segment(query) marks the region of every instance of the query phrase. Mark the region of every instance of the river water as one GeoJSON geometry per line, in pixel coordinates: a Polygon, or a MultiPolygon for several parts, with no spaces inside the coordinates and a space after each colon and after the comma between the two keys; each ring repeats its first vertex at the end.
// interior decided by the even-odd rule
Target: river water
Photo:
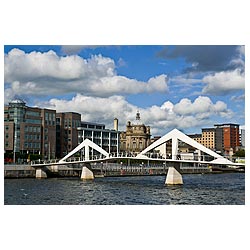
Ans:
{"type": "Polygon", "coordinates": [[[165,186],[165,176],[144,176],[122,177],[113,177],[97,178],[93,181],[82,181],[77,178],[62,178],[40,179],[4,179],[4,201],[5,205],[58,205],[62,204],[73,205],[134,205],[145,204],[143,205],[159,204],[163,205],[172,204],[205,205],[232,205],[234,204],[245,205],[245,173],[224,173],[222,174],[189,174],[183,175],[183,180],[184,184],[180,186],[165,186]]]}

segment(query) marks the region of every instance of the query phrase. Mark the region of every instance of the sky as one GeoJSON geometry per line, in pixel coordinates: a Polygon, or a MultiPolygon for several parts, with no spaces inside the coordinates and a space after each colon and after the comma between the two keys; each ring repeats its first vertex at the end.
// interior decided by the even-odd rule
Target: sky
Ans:
{"type": "Polygon", "coordinates": [[[135,124],[136,111],[141,113],[141,123],[151,126],[152,136],[161,136],[175,128],[187,133],[201,133],[201,128],[212,127],[218,123],[237,123],[244,127],[245,121],[245,69],[245,47],[240,45],[140,45],[98,46],[92,45],[88,46],[68,45],[59,46],[39,45],[4,45],[4,77],[5,87],[4,100],[5,104],[16,98],[22,98],[28,106],[55,109],[59,112],[80,112],[83,121],[103,123],[109,128],[113,128],[113,118],[119,118],[119,130],[124,130],[128,120],[135,124]]]}

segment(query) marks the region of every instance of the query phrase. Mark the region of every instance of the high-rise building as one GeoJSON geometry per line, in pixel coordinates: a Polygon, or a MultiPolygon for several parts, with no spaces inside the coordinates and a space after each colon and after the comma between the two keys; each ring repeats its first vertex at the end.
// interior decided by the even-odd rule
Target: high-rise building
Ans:
{"type": "Polygon", "coordinates": [[[47,159],[55,157],[56,138],[55,131],[56,126],[55,123],[55,115],[56,111],[54,110],[35,108],[37,107],[28,107],[25,102],[19,99],[11,101],[8,105],[4,107],[4,135],[5,140],[4,144],[5,156],[9,161],[18,162],[23,162],[30,159],[32,154],[33,158],[35,155],[39,155],[39,158],[47,159]]]}
{"type": "Polygon", "coordinates": [[[215,124],[215,147],[217,151],[221,151],[221,153],[228,156],[231,150],[232,149],[234,153],[235,152],[239,149],[240,144],[239,135],[239,124],[236,124],[228,123],[226,124],[215,124]]]}

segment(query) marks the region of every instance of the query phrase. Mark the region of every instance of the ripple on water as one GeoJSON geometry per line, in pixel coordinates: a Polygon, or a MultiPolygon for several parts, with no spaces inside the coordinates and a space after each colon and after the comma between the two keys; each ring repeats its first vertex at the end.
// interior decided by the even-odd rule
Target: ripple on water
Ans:
{"type": "Polygon", "coordinates": [[[183,175],[184,185],[179,186],[165,186],[165,176],[116,177],[102,178],[97,178],[93,181],[82,181],[76,178],[62,178],[41,180],[31,179],[5,179],[4,202],[6,204],[62,204],[73,205],[77,204],[86,205],[117,205],[129,205],[172,204],[195,205],[204,204],[208,205],[217,204],[245,204],[245,175],[241,173],[228,174],[183,175]]]}

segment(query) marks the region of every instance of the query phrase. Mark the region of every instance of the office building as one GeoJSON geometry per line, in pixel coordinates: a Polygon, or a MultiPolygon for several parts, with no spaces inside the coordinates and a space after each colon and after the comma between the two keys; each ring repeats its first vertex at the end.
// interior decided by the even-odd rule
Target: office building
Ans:
{"type": "Polygon", "coordinates": [[[228,123],[226,124],[215,124],[215,146],[216,150],[221,152],[221,153],[225,155],[229,155],[230,151],[234,151],[232,152],[234,153],[238,150],[240,145],[239,134],[239,124],[236,124],[228,123]]]}
{"type": "Polygon", "coordinates": [[[81,126],[81,116],[79,113],[71,112],[62,112],[60,113],[56,113],[56,157],[58,158],[62,158],[75,148],[78,144],[78,132],[77,128],[81,126]]]}
{"type": "MultiPolygon", "coordinates": [[[[78,144],[80,144],[83,140],[88,139],[92,141],[109,153],[114,153],[118,154],[119,152],[120,138],[120,133],[118,130],[118,120],[116,117],[114,120],[114,128],[113,130],[109,129],[106,129],[104,124],[95,123],[87,122],[81,122],[81,126],[77,128],[78,134],[78,144]]],[[[92,149],[92,154],[94,154],[93,150],[92,149]]]]}
{"type": "Polygon", "coordinates": [[[5,158],[8,159],[8,162],[23,162],[31,160],[37,158],[47,159],[55,157],[56,139],[55,129],[56,129],[55,121],[55,117],[56,111],[54,110],[35,108],[37,107],[28,107],[25,102],[19,99],[11,101],[8,105],[4,107],[4,142],[5,158]]]}

